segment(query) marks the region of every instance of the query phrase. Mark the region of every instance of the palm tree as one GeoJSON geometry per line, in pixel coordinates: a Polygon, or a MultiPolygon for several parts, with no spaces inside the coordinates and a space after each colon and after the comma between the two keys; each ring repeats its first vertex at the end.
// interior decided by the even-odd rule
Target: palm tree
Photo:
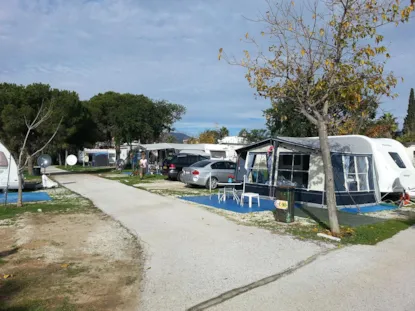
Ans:
{"type": "Polygon", "coordinates": [[[395,116],[392,114],[388,112],[389,113],[384,113],[380,118],[381,122],[385,124],[390,126],[390,131],[394,133],[397,131],[398,131],[398,124],[395,116]]]}
{"type": "Polygon", "coordinates": [[[385,113],[378,119],[373,122],[367,127],[366,132],[365,134],[370,137],[379,138],[393,138],[398,130],[398,125],[395,117],[390,113],[385,113]]]}
{"type": "Polygon", "coordinates": [[[222,126],[218,131],[218,133],[219,139],[223,139],[224,137],[229,136],[229,131],[226,127],[222,126]]]}

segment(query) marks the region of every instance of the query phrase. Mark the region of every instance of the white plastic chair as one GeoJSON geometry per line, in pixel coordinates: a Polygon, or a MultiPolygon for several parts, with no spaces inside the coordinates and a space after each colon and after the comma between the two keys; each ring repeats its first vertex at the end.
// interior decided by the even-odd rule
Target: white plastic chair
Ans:
{"type": "Polygon", "coordinates": [[[258,193],[246,192],[245,193],[246,175],[244,175],[243,184],[243,190],[241,196],[240,203],[242,207],[244,204],[244,199],[245,197],[249,198],[249,205],[248,203],[249,208],[252,208],[252,199],[255,198],[257,199],[257,204],[259,208],[260,206],[260,197],[258,193]]]}

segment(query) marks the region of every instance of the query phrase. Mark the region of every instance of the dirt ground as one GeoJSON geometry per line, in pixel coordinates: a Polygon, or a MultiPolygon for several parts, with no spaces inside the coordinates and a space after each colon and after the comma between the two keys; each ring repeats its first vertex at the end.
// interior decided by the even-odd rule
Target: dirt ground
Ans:
{"type": "Polygon", "coordinates": [[[140,291],[141,269],[141,252],[137,240],[124,228],[109,217],[99,212],[58,213],[26,213],[16,219],[0,221],[0,310],[133,310],[137,309],[140,291]]]}

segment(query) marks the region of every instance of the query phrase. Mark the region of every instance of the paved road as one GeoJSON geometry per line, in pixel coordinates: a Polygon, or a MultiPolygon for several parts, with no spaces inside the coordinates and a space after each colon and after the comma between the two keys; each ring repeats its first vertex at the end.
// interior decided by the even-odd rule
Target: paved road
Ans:
{"type": "Polygon", "coordinates": [[[314,311],[334,310],[339,311],[415,311],[415,228],[413,227],[375,246],[354,246],[333,252],[298,270],[292,274],[278,281],[256,289],[227,301],[209,310],[215,311],[234,310],[244,311],[253,310],[314,311]]]}
{"type": "Polygon", "coordinates": [[[88,175],[62,175],[55,178],[65,186],[89,198],[100,208],[120,221],[137,234],[145,246],[147,258],[145,283],[140,310],[183,310],[199,304],[200,308],[191,310],[202,310],[206,307],[213,311],[246,310],[322,311],[326,310],[399,311],[415,311],[415,228],[411,228],[376,246],[355,246],[333,251],[322,255],[287,275],[278,274],[314,255],[325,251],[322,247],[312,243],[297,241],[285,236],[273,235],[264,230],[236,225],[219,216],[184,202],[159,196],[111,181],[88,175]]]}
{"type": "MultiPolygon", "coordinates": [[[[56,180],[68,188],[92,200],[96,206],[123,223],[141,239],[145,248],[146,260],[146,273],[140,310],[163,311],[184,310],[225,292],[280,272],[324,250],[324,248],[313,243],[295,240],[287,236],[273,235],[267,231],[251,227],[240,226],[222,217],[180,200],[163,197],[116,182],[89,175],[72,175],[55,175],[56,180]]],[[[251,310],[257,309],[253,300],[251,310]]]]}

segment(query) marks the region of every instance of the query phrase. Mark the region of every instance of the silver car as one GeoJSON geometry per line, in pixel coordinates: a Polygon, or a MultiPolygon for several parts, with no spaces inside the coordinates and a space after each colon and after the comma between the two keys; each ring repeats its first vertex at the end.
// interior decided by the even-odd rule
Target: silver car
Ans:
{"type": "Polygon", "coordinates": [[[209,181],[210,176],[212,177],[211,186],[212,189],[216,189],[219,183],[226,183],[230,177],[235,179],[236,169],[236,165],[234,162],[222,160],[203,160],[193,164],[189,167],[183,168],[183,172],[182,176],[181,181],[187,184],[192,185],[204,186],[208,189],[210,188],[209,181]]]}

